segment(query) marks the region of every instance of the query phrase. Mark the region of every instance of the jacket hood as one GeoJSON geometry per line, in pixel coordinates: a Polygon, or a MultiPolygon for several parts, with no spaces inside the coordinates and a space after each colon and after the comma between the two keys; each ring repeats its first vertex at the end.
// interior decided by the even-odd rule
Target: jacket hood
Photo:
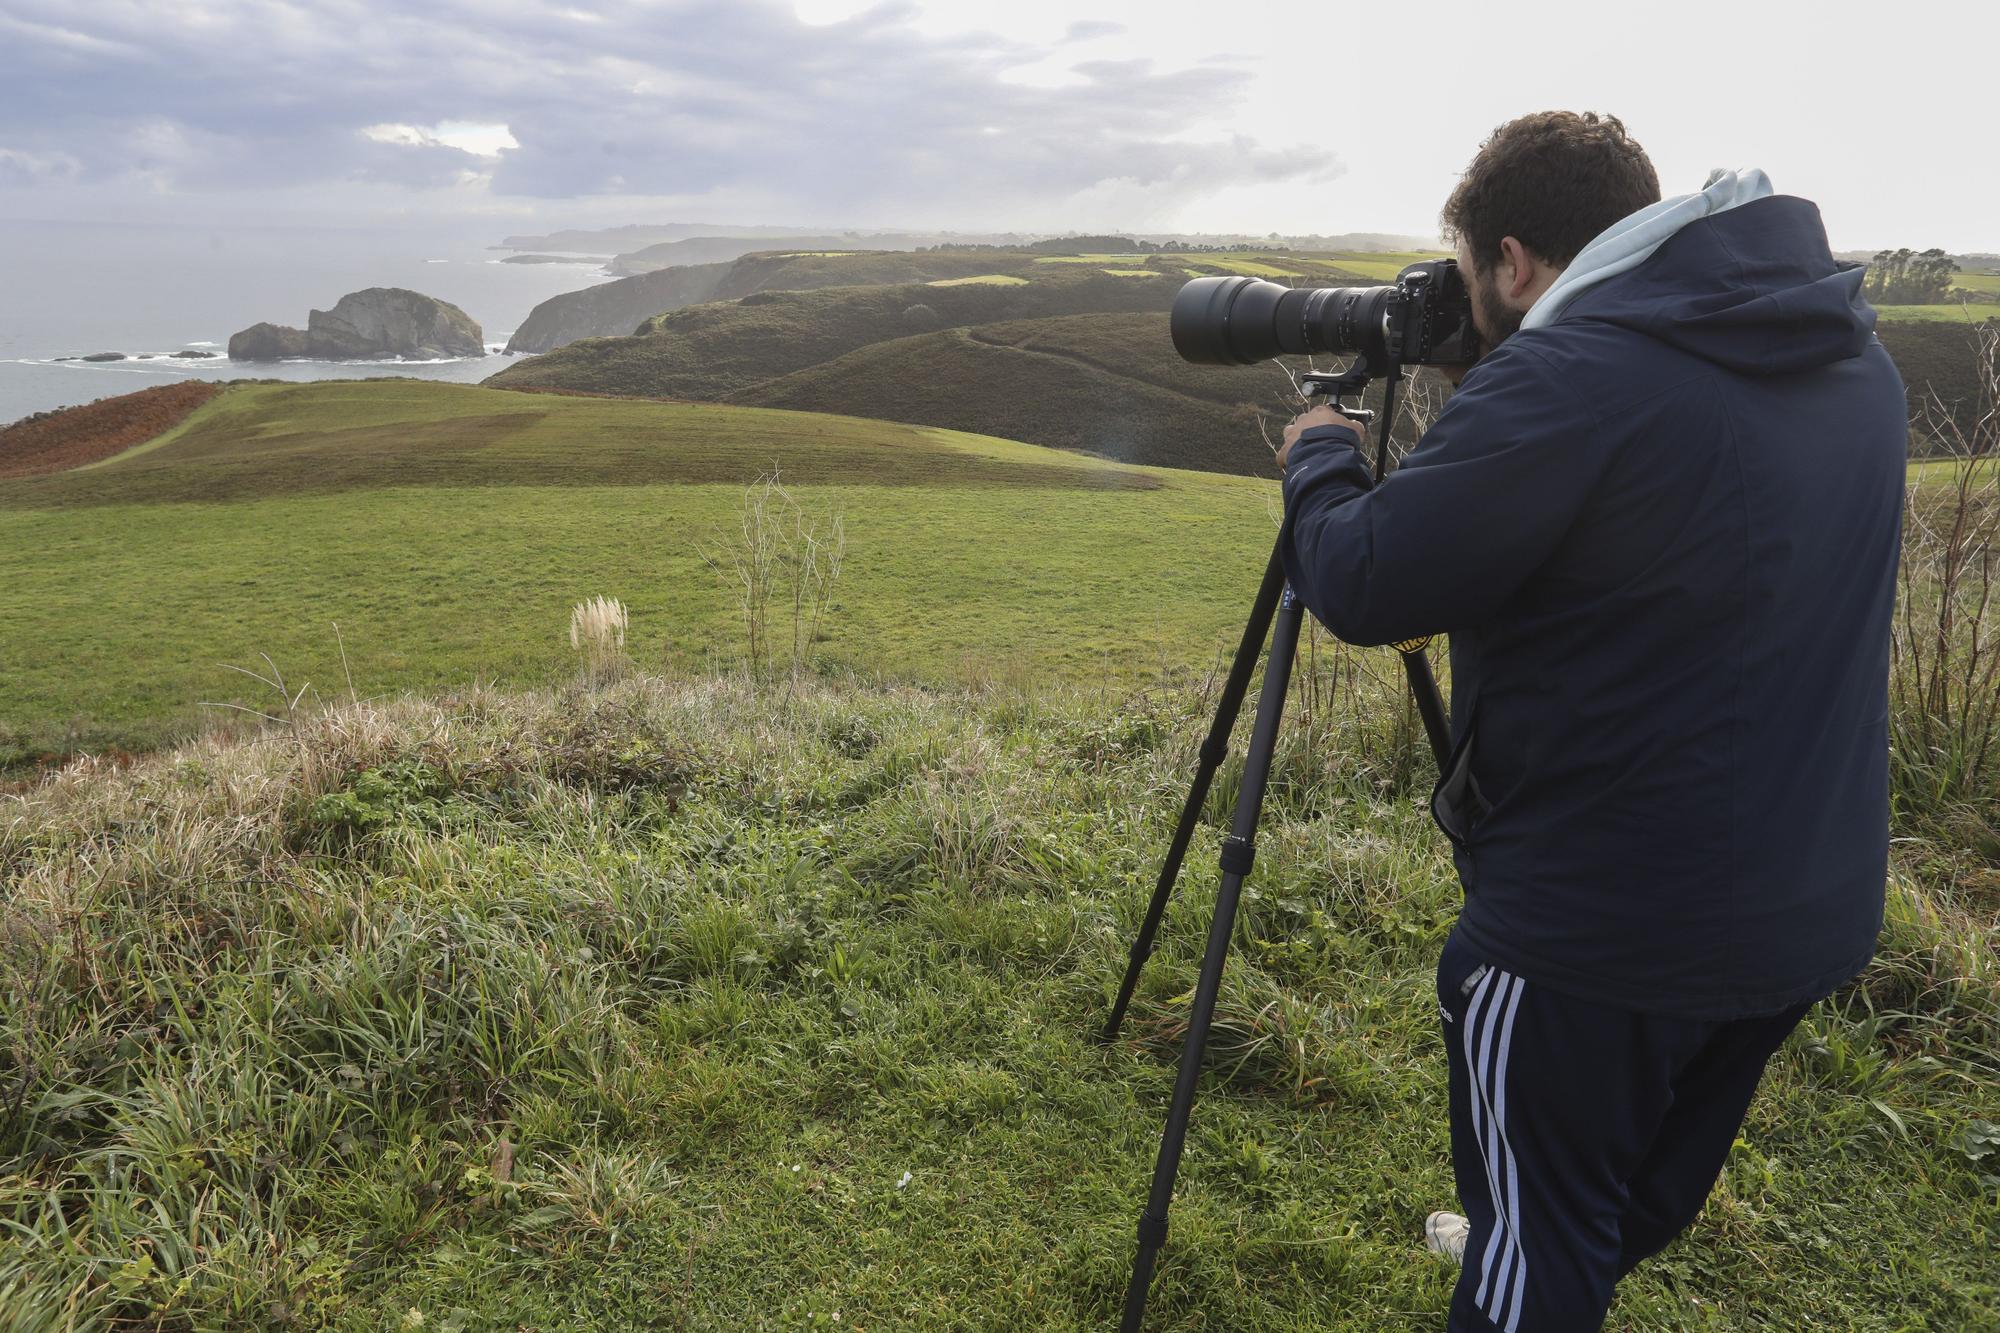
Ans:
{"type": "Polygon", "coordinates": [[[1771,194],[1762,173],[1717,173],[1710,190],[1643,209],[1593,240],[1523,320],[1523,329],[1584,318],[1634,329],[1735,372],[1754,375],[1793,374],[1859,355],[1872,340],[1876,314],[1861,297],[1863,269],[1833,260],[1816,205],[1801,198],[1771,194]]]}

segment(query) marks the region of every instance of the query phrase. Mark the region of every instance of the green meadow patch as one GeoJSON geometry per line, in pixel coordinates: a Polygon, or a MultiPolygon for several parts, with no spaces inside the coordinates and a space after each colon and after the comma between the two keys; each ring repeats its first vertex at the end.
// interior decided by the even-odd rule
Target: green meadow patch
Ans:
{"type": "Polygon", "coordinates": [[[1910,322],[1937,322],[1973,325],[1987,320],[2000,319],[2000,306],[1988,302],[1968,301],[1943,303],[1931,305],[1883,305],[1874,307],[1879,318],[1885,321],[1910,322]]]}
{"type": "Polygon", "coordinates": [[[1203,268],[1225,273],[1270,278],[1281,278],[1295,275],[1295,270],[1245,257],[1200,256],[1199,262],[1203,268]]]}
{"type": "Polygon", "coordinates": [[[1039,256],[1033,262],[1039,264],[1101,264],[1120,261],[1145,261],[1150,257],[1147,252],[1127,254],[1092,254],[1039,256]]]}
{"type": "Polygon", "coordinates": [[[532,684],[573,668],[565,633],[571,604],[590,595],[620,597],[633,613],[628,653],[651,667],[735,661],[744,639],[729,580],[705,561],[737,533],[745,483],[775,472],[811,514],[845,518],[846,568],[815,656],[828,667],[927,679],[1043,674],[1124,679],[1210,658],[1232,641],[1272,534],[1272,487],[1246,479],[1133,468],[993,438],[825,415],[522,394],[451,385],[373,381],[233,388],[166,442],[95,469],[12,483],[0,503],[0,764],[79,747],[150,747],[231,712],[203,705],[259,706],[260,687],[224,664],[266,670],[262,655],[320,694],[440,687],[476,679],[532,684]]]}

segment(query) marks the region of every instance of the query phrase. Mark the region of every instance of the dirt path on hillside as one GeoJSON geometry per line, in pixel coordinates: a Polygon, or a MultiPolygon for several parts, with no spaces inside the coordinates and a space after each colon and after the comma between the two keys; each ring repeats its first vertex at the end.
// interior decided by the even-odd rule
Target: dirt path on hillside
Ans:
{"type": "Polygon", "coordinates": [[[199,380],[190,380],[103,399],[93,403],[32,416],[0,429],[0,479],[27,477],[63,471],[105,459],[170,430],[223,390],[221,385],[199,380]]]}

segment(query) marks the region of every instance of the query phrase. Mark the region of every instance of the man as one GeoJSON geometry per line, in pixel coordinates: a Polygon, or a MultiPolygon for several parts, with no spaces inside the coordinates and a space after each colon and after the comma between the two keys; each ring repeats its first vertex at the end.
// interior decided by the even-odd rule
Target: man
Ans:
{"type": "Polygon", "coordinates": [[[1813,204],[1773,193],[1761,172],[1719,173],[1702,193],[1662,202],[1652,164],[1616,118],[1545,112],[1502,125],[1482,147],[1444,209],[1487,350],[1418,447],[1385,483],[1372,487],[1356,425],[1325,407],[1303,414],[1286,433],[1284,558],[1293,589],[1342,638],[1368,646],[1449,631],[1454,749],[1431,806],[1451,842],[1467,902],[1439,963],[1438,994],[1449,1058],[1453,1159],[1463,1216],[1435,1213],[1425,1227],[1432,1248],[1462,1261],[1448,1328],[1553,1333],[1600,1328],[1616,1281],[1695,1219],[1729,1151],[1766,1062],[1812,1003],[1863,970],[1881,924],[1887,848],[1887,671],[1908,432],[1902,385],[1860,296],[1861,270],[1835,263],[1813,204]]]}

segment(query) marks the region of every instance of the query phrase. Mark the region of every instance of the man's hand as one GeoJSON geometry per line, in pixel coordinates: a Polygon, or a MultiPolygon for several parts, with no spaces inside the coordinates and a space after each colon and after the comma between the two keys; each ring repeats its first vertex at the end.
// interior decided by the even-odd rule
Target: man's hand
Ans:
{"type": "Polygon", "coordinates": [[[1354,431],[1359,438],[1363,433],[1363,426],[1344,416],[1331,406],[1320,405],[1298,415],[1284,430],[1281,448],[1277,452],[1276,459],[1281,468],[1286,465],[1292,447],[1303,432],[1314,427],[1327,425],[1344,426],[1354,431]]]}

